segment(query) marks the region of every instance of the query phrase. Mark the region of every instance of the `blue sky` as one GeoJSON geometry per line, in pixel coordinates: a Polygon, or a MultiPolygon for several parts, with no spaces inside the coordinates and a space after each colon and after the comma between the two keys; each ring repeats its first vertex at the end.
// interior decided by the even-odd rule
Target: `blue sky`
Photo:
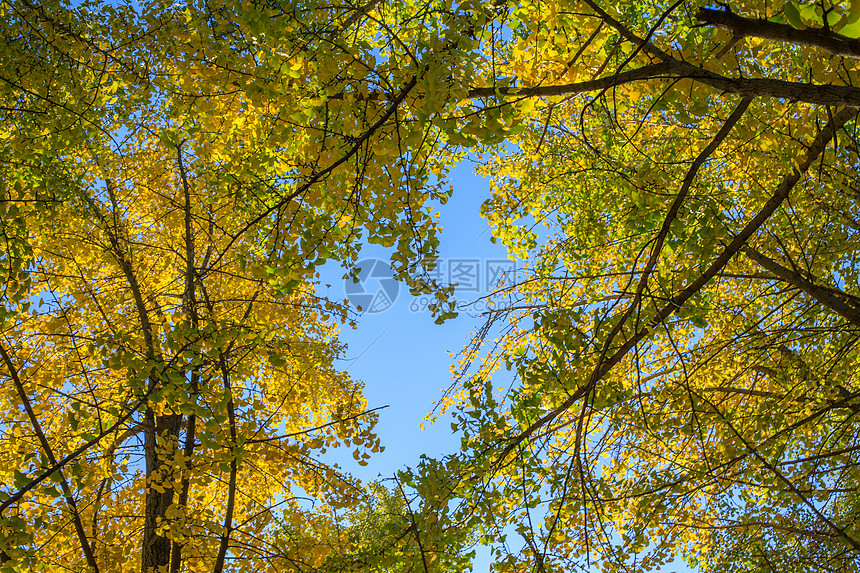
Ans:
{"type": "MultiPolygon", "coordinates": [[[[452,435],[449,420],[444,419],[420,429],[425,417],[450,383],[451,352],[456,353],[470,340],[472,332],[484,322],[475,312],[461,312],[458,317],[438,326],[426,307],[428,297],[414,297],[402,283],[393,304],[381,312],[366,312],[357,319],[357,328],[343,327],[340,338],[349,345],[342,366],[355,378],[363,381],[369,407],[389,406],[381,411],[377,432],[386,450],[373,456],[365,468],[348,468],[364,478],[390,477],[400,468],[416,465],[421,454],[436,457],[455,451],[459,446],[459,438],[452,435]]],[[[462,281],[465,288],[457,290],[458,300],[468,302],[486,294],[487,263],[495,273],[508,258],[504,247],[492,244],[489,226],[479,215],[480,204],[490,195],[487,181],[473,173],[472,164],[467,161],[456,167],[452,174],[455,189],[451,200],[441,207],[440,265],[439,272],[444,282],[450,277],[462,281]]],[[[331,298],[339,300],[347,297],[342,267],[331,265],[321,271],[321,281],[331,298]]],[[[362,251],[362,258],[388,259],[389,254],[382,248],[368,248],[362,251]]],[[[382,283],[369,277],[365,284],[368,293],[384,290],[382,283]]]]}
{"type": "MultiPolygon", "coordinates": [[[[450,366],[453,360],[449,352],[456,354],[470,341],[471,334],[485,321],[474,312],[463,312],[439,326],[426,308],[427,297],[412,297],[405,285],[400,285],[397,297],[385,311],[373,313],[366,312],[358,318],[356,330],[344,325],[340,338],[349,345],[342,365],[353,377],[364,382],[368,407],[389,406],[381,411],[376,431],[385,447],[384,453],[373,454],[366,467],[359,467],[346,452],[334,454],[333,458],[353,474],[367,480],[392,477],[399,469],[416,466],[422,454],[432,457],[440,457],[459,449],[459,438],[452,433],[448,416],[431,425],[424,419],[451,383],[450,366]]],[[[442,230],[439,248],[441,277],[446,283],[450,272],[460,280],[477,279],[456,293],[459,301],[470,302],[487,293],[487,262],[493,273],[508,257],[505,247],[492,244],[490,227],[479,215],[480,204],[490,196],[487,180],[473,174],[473,164],[467,161],[456,167],[451,174],[455,189],[452,198],[440,208],[442,230]]],[[[340,300],[347,297],[342,267],[330,264],[321,271],[322,292],[326,292],[325,284],[330,284],[327,294],[333,299],[340,300]]],[[[482,573],[489,570],[488,551],[479,551],[474,563],[474,571],[482,573]]],[[[368,248],[362,251],[362,258],[389,259],[383,248],[368,248]]],[[[383,290],[383,285],[375,279],[367,279],[367,292],[383,290]]]]}

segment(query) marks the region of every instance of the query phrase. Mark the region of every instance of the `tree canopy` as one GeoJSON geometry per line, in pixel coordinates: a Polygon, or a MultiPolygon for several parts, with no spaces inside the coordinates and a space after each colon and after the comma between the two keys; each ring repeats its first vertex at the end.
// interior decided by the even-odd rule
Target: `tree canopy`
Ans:
{"type": "Polygon", "coordinates": [[[535,2],[506,12],[512,39],[500,38],[499,74],[518,87],[500,90],[508,98],[542,95],[519,103],[531,111],[522,131],[488,161],[485,172],[493,177],[494,193],[483,209],[498,238],[531,263],[529,276],[504,293],[518,303],[489,317],[502,332],[497,344],[478,339],[465,355],[451,399],[458,407],[465,451],[447,460],[447,472],[464,478],[452,495],[463,500],[451,527],[477,521],[490,539],[508,536],[497,548],[497,571],[566,571],[598,562],[605,570],[647,570],[682,556],[702,570],[856,570],[860,565],[858,517],[857,333],[857,134],[855,129],[857,84],[856,6],[836,3],[738,3],[716,8],[696,3],[597,3],[586,0],[568,5],[535,2]],[[493,372],[501,366],[513,371],[516,383],[500,393],[492,387],[493,372]]]}
{"type": "Polygon", "coordinates": [[[463,571],[480,543],[492,546],[496,571],[648,570],[680,557],[702,570],[860,570],[859,341],[860,321],[857,109],[860,11],[854,2],[738,2],[720,6],[682,0],[476,2],[372,0],[366,4],[219,0],[125,3],[4,0],[0,49],[1,271],[4,278],[1,318],[0,560],[4,571],[463,571]],[[455,317],[450,289],[431,280],[438,242],[437,207],[450,197],[448,169],[469,152],[480,157],[493,192],[482,210],[497,240],[528,264],[528,274],[497,293],[505,299],[455,366],[455,380],[440,407],[454,412],[463,450],[403,472],[392,490],[362,483],[319,457],[328,447],[349,447],[362,465],[382,447],[361,385],[337,368],[338,326],[353,319],[344,305],[316,291],[316,269],[329,262],[353,272],[363,243],[388,247],[395,274],[416,293],[433,293],[438,321],[455,317]],[[500,368],[513,372],[513,384],[498,388],[500,368]]]}
{"type": "MultiPolygon", "coordinates": [[[[409,127],[422,73],[446,62],[420,62],[420,42],[438,41],[428,18],[386,36],[360,7],[305,4],[286,7],[242,3],[38,4],[3,3],[3,269],[5,281],[2,318],[3,420],[2,562],[5,569],[146,570],[279,570],[315,568],[342,544],[326,520],[326,510],[352,505],[361,486],[347,474],[317,460],[317,453],[338,445],[352,447],[360,463],[380,447],[359,383],[332,367],[342,349],[336,338],[337,324],[348,319],[345,306],[315,294],[314,269],[331,259],[351,265],[364,239],[392,247],[397,274],[423,290],[422,265],[435,249],[436,224],[427,202],[444,200],[448,192],[429,181],[428,133],[409,127]],[[319,501],[312,521],[303,498],[319,501]]],[[[386,6],[382,21],[406,19],[411,7],[386,6]]]]}

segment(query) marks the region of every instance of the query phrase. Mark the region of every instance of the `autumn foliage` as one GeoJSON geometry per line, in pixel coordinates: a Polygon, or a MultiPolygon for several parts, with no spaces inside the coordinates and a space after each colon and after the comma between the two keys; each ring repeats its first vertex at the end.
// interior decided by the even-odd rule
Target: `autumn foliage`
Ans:
{"type": "Polygon", "coordinates": [[[257,2],[225,0],[129,3],[0,1],[0,270],[4,278],[0,316],[0,571],[467,571],[475,546],[490,546],[496,571],[650,570],[680,558],[703,571],[855,571],[860,569],[860,384],[857,373],[860,326],[857,108],[860,104],[860,11],[854,2],[692,2],[500,1],[257,2]],[[320,457],[328,448],[345,447],[363,465],[384,445],[372,430],[378,415],[362,397],[362,384],[338,369],[338,327],[354,319],[342,302],[319,295],[316,270],[326,263],[354,269],[363,243],[388,247],[393,269],[414,293],[433,294],[438,321],[455,317],[449,290],[431,280],[439,234],[435,209],[451,195],[447,170],[469,152],[480,159],[493,191],[482,211],[495,236],[529,271],[496,294],[511,303],[492,313],[453,369],[454,381],[439,407],[454,414],[463,450],[403,472],[393,485],[364,484],[320,457]],[[511,371],[513,384],[499,388],[499,369],[511,371]]]}

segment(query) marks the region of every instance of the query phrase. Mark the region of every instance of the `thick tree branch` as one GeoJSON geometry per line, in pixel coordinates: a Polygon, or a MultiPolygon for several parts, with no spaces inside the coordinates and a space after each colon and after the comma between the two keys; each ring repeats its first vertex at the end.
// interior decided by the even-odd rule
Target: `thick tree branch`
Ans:
{"type": "Polygon", "coordinates": [[[602,361],[617,336],[625,327],[629,318],[640,308],[641,302],[651,274],[657,265],[663,248],[664,242],[668,235],[672,224],[675,220],[698,174],[699,170],[727,136],[743,115],[752,101],[750,97],[745,97],[737,106],[721,128],[706,147],[698,154],[688,170],[677,194],[665,217],[661,227],[654,241],[649,258],[640,276],[635,294],[622,317],[608,334],[602,350],[600,360],[602,361]]]}
{"type": "Polygon", "coordinates": [[[851,306],[828,290],[817,285],[797,272],[785,267],[749,246],[744,246],[742,251],[748,258],[780,279],[798,288],[827,308],[835,312],[854,326],[860,327],[860,311],[851,306]]]}
{"type": "Polygon", "coordinates": [[[136,412],[141,408],[148,398],[148,393],[139,399],[137,403],[122,416],[118,418],[116,422],[93,438],[85,443],[34,478],[25,486],[14,493],[6,500],[0,503],[0,517],[4,511],[22,498],[27,493],[52,475],[57,472],[76,459],[82,454],[88,451],[106,436],[114,432],[132,416],[136,412]]]}
{"type": "MultiPolygon", "coordinates": [[[[144,296],[125,245],[121,241],[119,231],[122,227],[120,220],[120,210],[113,182],[105,176],[105,183],[111,203],[113,224],[109,222],[93,199],[85,195],[85,199],[102,224],[111,244],[110,254],[115,258],[125,277],[132,294],[141,328],[148,361],[152,362],[161,359],[161,354],[156,348],[152,325],[144,296]]],[[[160,493],[147,486],[146,492],[141,566],[143,573],[147,573],[150,569],[170,565],[170,540],[156,533],[158,520],[164,516],[173,499],[173,489],[169,487],[160,493]]],[[[178,436],[181,416],[172,414],[158,416],[150,406],[144,410],[144,447],[147,480],[151,480],[159,471],[165,461],[157,454],[157,435],[174,437],[178,436]]],[[[153,368],[149,373],[148,395],[160,384],[153,368]]]]}
{"type": "Polygon", "coordinates": [[[468,98],[475,98],[499,96],[516,97],[548,97],[600,91],[635,81],[652,79],[669,75],[672,71],[672,65],[668,63],[656,63],[606,77],[588,81],[568,84],[531,87],[533,88],[495,87],[472,88],[468,93],[468,98]]]}
{"type": "Polygon", "coordinates": [[[333,171],[356,155],[370,138],[394,115],[408,95],[417,84],[419,79],[419,75],[415,75],[403,86],[398,94],[392,101],[388,108],[377,121],[372,124],[367,130],[354,140],[353,145],[338,159],[322,170],[311,174],[305,182],[275,204],[264,211],[244,225],[239,231],[232,235],[231,239],[213,263],[218,263],[223,256],[229,251],[235,241],[271,214],[289,203],[306,192],[313,186],[330,175],[333,171]]]}
{"type": "MultiPolygon", "coordinates": [[[[185,290],[183,296],[183,306],[186,317],[193,329],[197,331],[199,324],[196,295],[197,271],[195,267],[195,249],[191,197],[191,190],[182,154],[181,146],[177,146],[177,162],[183,190],[184,205],[185,255],[186,262],[185,277],[185,290]]],[[[183,449],[184,460],[190,460],[194,454],[196,433],[196,414],[190,413],[185,424],[185,439],[183,449]]],[[[182,543],[175,540],[171,543],[170,556],[170,573],[179,573],[182,565],[182,543]]],[[[181,508],[186,509],[190,490],[190,467],[186,467],[182,477],[178,503],[181,508]]],[[[199,392],[200,373],[195,367],[190,374],[190,390],[189,395],[196,400],[199,392]]]]}
{"type": "Polygon", "coordinates": [[[340,31],[345,31],[363,17],[368,15],[370,11],[376,8],[376,6],[380,4],[381,0],[371,0],[366,4],[356,8],[352,11],[352,14],[344,20],[340,27],[340,31]]]}
{"type": "Polygon", "coordinates": [[[738,15],[726,10],[716,10],[703,7],[696,13],[696,18],[707,25],[727,30],[736,38],[753,37],[820,48],[832,54],[852,58],[860,58],[860,40],[849,38],[825,29],[811,28],[800,30],[788,25],[760,19],[749,19],[738,15]]]}
{"type": "Polygon", "coordinates": [[[731,78],[673,58],[667,55],[669,59],[663,62],[647,65],[637,69],[590,81],[559,85],[539,86],[530,88],[496,87],[473,88],[468,93],[468,98],[489,97],[547,97],[578,94],[599,91],[637,81],[663,78],[672,79],[689,79],[727,93],[732,93],[747,97],[772,98],[838,107],[860,107],[860,88],[849,86],[811,84],[772,79],[731,78]]]}

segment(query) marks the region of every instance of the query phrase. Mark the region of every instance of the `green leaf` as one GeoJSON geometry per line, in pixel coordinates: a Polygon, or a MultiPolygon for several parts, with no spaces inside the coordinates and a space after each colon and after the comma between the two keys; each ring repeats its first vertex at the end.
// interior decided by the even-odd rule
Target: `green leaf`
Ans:
{"type": "Polygon", "coordinates": [[[803,21],[797,7],[792,2],[786,2],[783,7],[783,12],[790,25],[795,28],[801,30],[806,29],[806,26],[803,21]]]}
{"type": "MultiPolygon", "coordinates": [[[[851,23],[846,25],[839,29],[838,34],[852,39],[856,39],[860,38],[860,19],[856,19],[851,23]]],[[[856,13],[860,16],[860,11],[856,13]]]]}
{"type": "Polygon", "coordinates": [[[31,479],[28,475],[17,469],[13,471],[13,480],[15,488],[20,490],[21,489],[30,483],[31,479]]]}

